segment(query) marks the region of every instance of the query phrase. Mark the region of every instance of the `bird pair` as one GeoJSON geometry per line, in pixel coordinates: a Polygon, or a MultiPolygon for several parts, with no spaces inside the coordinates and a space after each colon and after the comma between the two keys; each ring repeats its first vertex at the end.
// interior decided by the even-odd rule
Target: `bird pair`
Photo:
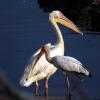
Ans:
{"type": "MultiPolygon", "coordinates": [[[[71,29],[76,32],[80,33],[82,36],[83,34],[75,24],[66,17],[59,11],[54,11],[49,14],[49,19],[52,25],[54,26],[56,33],[57,40],[55,44],[53,45],[50,44],[52,43],[47,43],[34,54],[32,56],[29,60],[27,64],[26,63],[26,68],[25,68],[23,76],[21,77],[20,84],[27,87],[31,85],[31,84],[35,82],[36,84],[36,90],[35,92],[37,96],[38,94],[38,81],[42,79],[45,79],[45,95],[48,96],[48,80],[56,71],[59,68],[64,72],[66,76],[67,76],[67,74],[73,74],[77,76],[79,76],[81,74],[87,76],[91,76],[89,71],[85,68],[84,67],[82,63],[76,59],[72,57],[66,56],[64,56],[64,42],[62,34],[59,28],[57,23],[59,23],[70,29],[71,29]]],[[[68,87],[68,91],[70,95],[70,83],[68,77],[65,78],[67,78],[68,87]]]]}

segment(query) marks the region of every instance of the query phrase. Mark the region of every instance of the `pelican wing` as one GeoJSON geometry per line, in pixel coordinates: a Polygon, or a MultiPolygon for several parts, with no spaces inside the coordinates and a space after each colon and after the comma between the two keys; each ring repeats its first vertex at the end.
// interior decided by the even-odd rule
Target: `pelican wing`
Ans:
{"type": "Polygon", "coordinates": [[[85,68],[84,67],[82,63],[76,59],[72,57],[68,56],[56,56],[52,59],[51,64],[52,62],[55,66],[60,68],[60,69],[65,71],[68,72],[82,73],[86,75],[89,75],[89,73],[87,69],[85,68]]]}
{"type": "MultiPolygon", "coordinates": [[[[39,49],[30,58],[25,66],[25,69],[24,72],[20,80],[20,83],[22,85],[24,84],[25,85],[25,83],[28,83],[28,79],[29,79],[33,77],[39,73],[43,72],[43,71],[45,71],[45,69],[47,69],[48,66],[51,66],[51,64],[46,60],[45,55],[42,55],[41,59],[38,61],[38,63],[34,66],[34,64],[40,51],[41,51],[41,48],[39,49]],[[48,65],[48,63],[50,64],[48,65]],[[48,66],[47,66],[48,65],[48,66]],[[34,66],[34,67],[33,66],[34,66]]],[[[52,44],[51,49],[55,47],[52,44]]],[[[49,44],[49,43],[48,44],[49,44]]]]}
{"type": "Polygon", "coordinates": [[[30,58],[25,66],[26,66],[26,70],[28,66],[33,64],[35,61],[37,57],[37,56],[41,50],[41,48],[37,50],[30,58]]]}
{"type": "MultiPolygon", "coordinates": [[[[30,72],[30,70],[34,69],[33,66],[37,58],[37,57],[41,50],[41,48],[37,50],[30,58],[25,66],[25,70],[26,72],[30,72]]],[[[54,48],[54,44],[53,46],[52,44],[50,49],[54,48]]],[[[48,44],[49,44],[49,43],[48,42],[48,44]]],[[[42,62],[41,61],[41,63],[42,63],[42,62]]],[[[42,65],[41,66],[42,68],[42,65]]],[[[35,67],[35,66],[34,65],[34,67],[35,67]]],[[[36,73],[36,70],[35,71],[36,73]]],[[[34,74],[35,74],[35,73],[34,72],[34,74]]]]}
{"type": "MultiPolygon", "coordinates": [[[[24,72],[20,80],[20,84],[21,83],[25,82],[28,77],[30,77],[30,74],[33,69],[33,67],[32,67],[35,62],[35,61],[37,58],[37,56],[41,49],[38,49],[30,58],[25,66],[24,72]]],[[[34,73],[32,74],[35,74],[37,73],[37,71],[34,73]]]]}

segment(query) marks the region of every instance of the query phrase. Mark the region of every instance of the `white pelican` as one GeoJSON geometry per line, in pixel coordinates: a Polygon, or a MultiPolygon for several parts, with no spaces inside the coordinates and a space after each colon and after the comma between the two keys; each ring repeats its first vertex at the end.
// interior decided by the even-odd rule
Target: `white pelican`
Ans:
{"type": "Polygon", "coordinates": [[[77,77],[81,79],[81,76],[80,75],[88,76],[92,78],[92,75],[90,73],[84,66],[81,62],[74,58],[69,56],[59,56],[57,55],[53,57],[51,57],[50,52],[51,52],[50,47],[49,45],[44,45],[41,50],[39,54],[38,55],[36,62],[34,63],[34,67],[38,61],[44,53],[45,53],[47,61],[63,71],[64,75],[66,76],[68,87],[68,95],[70,99],[71,100],[71,91],[72,93],[71,88],[70,82],[68,76],[72,74],[72,75],[76,75],[77,77]]]}
{"type": "MultiPolygon", "coordinates": [[[[42,56],[36,65],[36,66],[33,67],[35,61],[41,49],[39,49],[30,59],[26,66],[24,73],[20,81],[20,83],[22,86],[26,86],[26,87],[30,86],[33,82],[36,82],[36,95],[38,95],[37,91],[38,92],[37,88],[38,90],[38,81],[42,79],[45,79],[45,95],[49,94],[48,93],[48,81],[49,77],[55,73],[57,69],[56,67],[49,63],[46,59],[44,55],[42,55],[42,56]]],[[[54,11],[49,14],[49,19],[51,23],[54,27],[56,31],[57,42],[53,45],[50,44],[52,43],[48,43],[48,44],[50,47],[50,56],[53,57],[57,55],[62,55],[60,56],[64,55],[64,43],[62,35],[60,30],[57,24],[58,23],[59,23],[83,35],[83,34],[75,24],[67,18],[59,11],[54,11]]]]}

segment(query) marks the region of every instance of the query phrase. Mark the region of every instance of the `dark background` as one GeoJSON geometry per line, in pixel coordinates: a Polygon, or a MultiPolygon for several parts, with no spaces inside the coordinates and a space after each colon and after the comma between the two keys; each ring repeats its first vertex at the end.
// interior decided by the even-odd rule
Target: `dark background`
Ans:
{"type": "Polygon", "coordinates": [[[100,0],[58,0],[60,1],[56,0],[37,0],[40,8],[45,12],[50,12],[55,9],[57,9],[63,12],[64,14],[65,15],[73,21],[80,27],[84,30],[93,31],[100,31],[100,21],[99,16],[100,18],[100,0]]]}

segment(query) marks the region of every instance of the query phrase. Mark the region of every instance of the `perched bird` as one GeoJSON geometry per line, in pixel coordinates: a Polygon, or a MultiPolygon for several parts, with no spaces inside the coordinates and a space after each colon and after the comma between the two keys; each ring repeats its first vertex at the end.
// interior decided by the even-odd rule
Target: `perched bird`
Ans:
{"type": "MultiPolygon", "coordinates": [[[[26,86],[26,87],[30,86],[34,81],[36,84],[35,94],[38,95],[38,81],[42,79],[45,79],[45,94],[47,97],[48,93],[48,80],[50,77],[51,76],[56,72],[57,68],[51,64],[47,61],[44,55],[42,55],[37,64],[33,67],[34,64],[40,51],[42,50],[40,48],[36,53],[32,55],[32,56],[26,65],[26,67],[24,71],[23,76],[21,78],[20,83],[22,86],[26,86]]],[[[75,24],[67,18],[59,11],[57,10],[58,11],[54,11],[49,14],[49,19],[51,23],[54,27],[56,31],[56,36],[57,40],[55,44],[53,45],[50,44],[52,43],[47,43],[48,46],[50,46],[50,56],[53,57],[57,55],[61,55],[60,56],[64,55],[64,41],[60,30],[57,24],[58,23],[59,23],[70,29],[83,35],[83,34],[75,24]]]]}
{"type": "Polygon", "coordinates": [[[84,66],[81,62],[74,58],[69,56],[57,56],[51,57],[50,54],[50,46],[48,45],[44,45],[41,50],[39,54],[38,55],[36,62],[34,63],[34,67],[38,62],[38,61],[41,57],[44,53],[45,54],[47,61],[52,64],[58,68],[62,70],[62,71],[66,77],[68,86],[68,93],[69,99],[71,96],[71,91],[72,93],[71,89],[71,86],[68,76],[72,74],[72,75],[76,75],[79,79],[80,76],[78,75],[82,75],[92,77],[90,73],[84,66]]]}

